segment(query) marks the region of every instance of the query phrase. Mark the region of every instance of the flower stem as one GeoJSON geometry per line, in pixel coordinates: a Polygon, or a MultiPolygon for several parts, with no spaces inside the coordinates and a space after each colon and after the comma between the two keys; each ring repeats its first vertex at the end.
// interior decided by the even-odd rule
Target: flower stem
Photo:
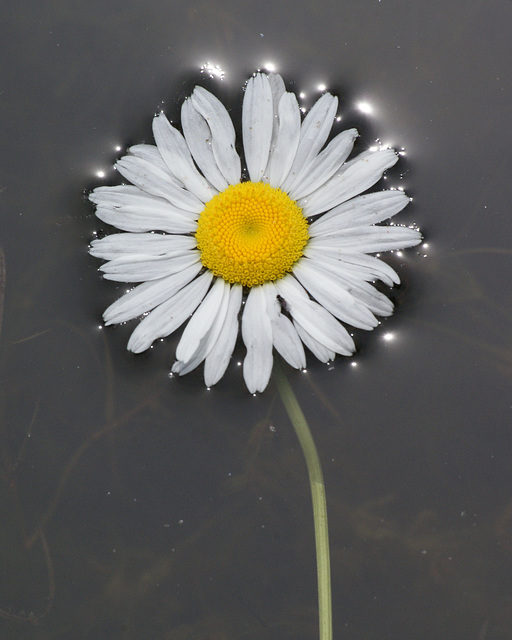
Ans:
{"type": "Polygon", "coordinates": [[[324,481],[319,456],[310,429],[291,386],[288,381],[279,363],[275,360],[274,369],[274,377],[281,399],[294,428],[305,458],[309,477],[313,508],[317,564],[319,615],[319,630],[320,640],[332,640],[332,615],[331,592],[330,563],[326,498],[324,481]]]}

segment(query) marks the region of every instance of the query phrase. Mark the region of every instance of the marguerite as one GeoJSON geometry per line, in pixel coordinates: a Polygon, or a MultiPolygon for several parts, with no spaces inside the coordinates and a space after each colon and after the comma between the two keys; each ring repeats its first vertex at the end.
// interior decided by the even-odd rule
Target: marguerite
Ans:
{"type": "Polygon", "coordinates": [[[90,194],[98,218],[124,232],[92,241],[90,254],[108,261],[100,267],[105,279],[140,284],[111,305],[103,314],[106,326],[144,316],[129,338],[128,349],[136,353],[147,350],[156,339],[171,334],[188,320],[178,345],[172,371],[183,376],[204,361],[204,376],[207,387],[219,382],[228,365],[238,336],[240,312],[242,338],[247,350],[242,369],[249,392],[264,391],[271,375],[274,347],[291,366],[302,369],[306,364],[304,345],[323,363],[333,359],[336,354],[351,355],[356,347],[343,323],[369,330],[378,324],[377,316],[390,316],[393,303],[369,283],[379,280],[390,286],[400,281],[394,269],[370,254],[413,246],[421,242],[420,232],[408,227],[377,224],[398,213],[410,200],[401,190],[387,190],[359,195],[376,183],[399,158],[391,148],[364,152],[346,162],[358,133],[354,128],[338,134],[325,146],[337,111],[337,98],[325,92],[303,119],[294,93],[287,92],[280,75],[258,73],[247,82],[243,103],[242,126],[245,171],[235,147],[235,131],[227,110],[215,96],[198,85],[181,107],[181,134],[161,112],[152,120],[156,145],[134,145],[115,167],[132,185],[98,187],[90,194]]]}

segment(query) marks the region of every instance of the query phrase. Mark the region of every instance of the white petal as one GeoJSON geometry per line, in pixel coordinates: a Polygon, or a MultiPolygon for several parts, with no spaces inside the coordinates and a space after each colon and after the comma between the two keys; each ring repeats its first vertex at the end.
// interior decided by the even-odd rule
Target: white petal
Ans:
{"type": "Polygon", "coordinates": [[[176,257],[158,256],[154,257],[145,255],[134,254],[116,258],[104,264],[99,268],[103,273],[105,279],[123,282],[143,282],[149,280],[155,280],[180,271],[200,261],[200,256],[198,251],[194,250],[176,257]]]}
{"type": "Polygon", "coordinates": [[[270,282],[263,285],[266,298],[266,306],[272,329],[274,347],[291,366],[298,369],[306,367],[306,359],[302,343],[296,329],[290,320],[286,316],[281,313],[281,306],[277,298],[278,292],[273,283],[270,282]]]}
{"type": "Polygon", "coordinates": [[[346,322],[355,327],[369,330],[378,325],[378,321],[366,306],[357,301],[340,281],[331,274],[318,268],[315,263],[307,258],[303,258],[297,262],[293,269],[293,274],[316,301],[341,321],[346,322]]]}
{"type": "Polygon", "coordinates": [[[265,293],[262,286],[256,286],[251,288],[245,304],[242,320],[242,337],[248,352],[243,363],[244,378],[248,389],[252,394],[258,391],[262,392],[267,386],[271,373],[273,361],[272,352],[272,330],[270,320],[266,311],[265,293]]]}
{"type": "Polygon", "coordinates": [[[320,154],[308,165],[299,170],[288,190],[289,195],[295,200],[302,198],[316,190],[325,183],[338,171],[349,155],[352,150],[354,142],[358,134],[356,129],[351,129],[343,132],[336,136],[320,154]]]}
{"type": "Polygon", "coordinates": [[[212,135],[209,127],[204,119],[193,106],[191,100],[187,99],[182,105],[181,114],[181,123],[185,138],[195,162],[206,178],[219,192],[222,191],[228,187],[228,183],[218,167],[213,154],[211,137],[212,139],[212,135]]]}
{"type": "Polygon", "coordinates": [[[269,73],[267,76],[269,81],[272,93],[272,100],[274,107],[274,115],[277,115],[277,106],[282,96],[285,92],[285,85],[283,80],[280,74],[274,73],[269,73]]]}
{"type": "MultiPolygon", "coordinates": [[[[186,364],[200,350],[204,343],[204,338],[209,334],[210,330],[222,309],[224,299],[225,303],[224,312],[220,314],[223,318],[227,309],[227,303],[229,295],[229,284],[225,282],[222,278],[217,278],[209,292],[201,304],[188,323],[179,342],[176,352],[176,359],[186,364]]],[[[205,353],[202,360],[206,355],[205,353]]]]}
{"type": "Polygon", "coordinates": [[[96,189],[89,195],[89,199],[97,205],[96,217],[122,230],[135,232],[159,230],[171,233],[187,233],[196,229],[197,214],[176,207],[163,198],[151,195],[132,185],[122,185],[110,187],[100,187],[96,189]]]}
{"type": "Polygon", "coordinates": [[[176,273],[157,280],[142,283],[124,295],[105,310],[103,317],[106,325],[117,324],[133,319],[151,310],[170,298],[186,285],[200,272],[203,265],[199,262],[176,273]]]}
{"type": "Polygon", "coordinates": [[[221,330],[214,345],[206,357],[204,369],[204,377],[206,386],[210,387],[217,383],[223,376],[229,363],[237,338],[239,325],[238,316],[241,304],[243,289],[241,285],[235,284],[230,287],[228,307],[221,330]]]}
{"type": "Polygon", "coordinates": [[[310,237],[335,233],[342,229],[376,224],[392,217],[404,208],[410,201],[409,197],[403,192],[399,190],[387,190],[364,195],[353,198],[322,215],[309,226],[310,237]]]}
{"type": "Polygon", "coordinates": [[[211,132],[212,151],[218,167],[229,184],[236,184],[240,181],[241,171],[240,159],[235,149],[235,131],[230,117],[224,105],[214,96],[202,87],[196,86],[190,99],[194,107],[206,121],[211,132]]]}
{"type": "Polygon", "coordinates": [[[286,90],[282,77],[279,74],[271,73],[267,75],[270,86],[272,98],[273,124],[272,129],[272,133],[269,152],[269,156],[266,169],[261,179],[264,182],[268,182],[268,173],[270,158],[270,154],[271,154],[276,142],[279,125],[279,103],[286,90]]]}
{"type": "Polygon", "coordinates": [[[169,174],[147,160],[136,156],[125,156],[116,163],[116,168],[122,175],[136,186],[150,194],[164,198],[174,205],[187,211],[195,213],[201,212],[204,207],[202,202],[194,195],[190,192],[179,186],[176,180],[169,174]]]}
{"type": "Polygon", "coordinates": [[[260,182],[268,162],[273,128],[273,108],[271,87],[267,76],[263,74],[257,74],[248,81],[243,102],[242,121],[242,130],[245,159],[250,179],[254,182],[260,182]]]}
{"type": "Polygon", "coordinates": [[[112,205],[120,202],[132,200],[134,198],[147,198],[162,202],[162,199],[150,196],[138,188],[132,185],[118,185],[116,186],[101,186],[94,189],[88,196],[90,201],[99,206],[102,205],[112,205]]]}
{"type": "MultiPolygon", "coordinates": [[[[275,143],[276,139],[279,121],[279,114],[278,110],[280,101],[286,90],[284,82],[282,78],[279,74],[271,73],[267,75],[270,86],[272,98],[273,116],[273,121],[272,136],[270,148],[272,149],[275,143]]],[[[266,176],[262,177],[265,181],[266,176]]]]}
{"type": "Polygon", "coordinates": [[[200,199],[203,203],[208,201],[217,193],[197,170],[194,164],[188,147],[182,135],[169,122],[163,113],[156,116],[153,120],[153,133],[160,153],[164,161],[171,172],[187,189],[200,199]]]}
{"type": "Polygon", "coordinates": [[[284,302],[285,307],[292,317],[295,324],[300,326],[311,336],[330,351],[344,355],[351,355],[355,349],[354,343],[347,331],[324,307],[310,299],[301,285],[291,276],[287,276],[276,282],[276,286],[284,302]]]}
{"type": "Polygon", "coordinates": [[[344,202],[368,189],[380,179],[385,171],[397,162],[399,156],[391,149],[386,149],[373,152],[364,152],[343,166],[340,172],[329,181],[310,195],[299,202],[300,206],[304,209],[305,215],[310,216],[324,212],[344,202]]]}
{"type": "Polygon", "coordinates": [[[216,342],[223,326],[228,308],[229,298],[229,284],[222,281],[221,285],[223,291],[220,297],[215,294],[214,295],[218,304],[213,308],[210,300],[205,299],[193,316],[188,324],[178,345],[177,356],[178,358],[178,350],[182,353],[188,350],[190,356],[177,360],[172,367],[172,372],[180,375],[184,375],[195,369],[207,356],[216,342]],[[200,341],[194,336],[195,330],[187,331],[188,327],[190,323],[194,323],[196,329],[200,327],[202,334],[200,341]],[[209,313],[201,310],[205,305],[210,307],[209,313]],[[203,318],[194,320],[198,314],[203,318]]]}
{"type": "Polygon", "coordinates": [[[338,99],[327,92],[318,100],[306,116],[302,124],[300,135],[300,140],[295,159],[288,176],[283,185],[283,189],[287,191],[295,179],[296,175],[301,171],[306,170],[320,151],[326,141],[333,124],[338,104],[338,99]]]}
{"type": "Polygon", "coordinates": [[[168,211],[163,207],[154,207],[149,210],[139,209],[133,210],[129,207],[124,207],[122,212],[114,209],[98,208],[95,214],[100,220],[121,230],[131,232],[141,232],[155,230],[165,231],[169,233],[190,233],[195,231],[197,227],[197,222],[189,217],[180,216],[173,212],[169,205],[168,211]]]}
{"type": "Polygon", "coordinates": [[[304,250],[304,255],[309,258],[321,262],[325,259],[339,261],[344,268],[355,277],[359,277],[367,281],[371,281],[379,279],[385,284],[391,287],[395,284],[400,284],[400,279],[397,273],[389,265],[378,258],[361,253],[333,249],[317,248],[312,246],[310,241],[304,250]]]}
{"type": "Polygon", "coordinates": [[[393,310],[393,305],[389,299],[383,294],[378,291],[363,278],[359,277],[345,267],[343,263],[337,260],[324,256],[322,259],[315,262],[315,268],[325,272],[331,273],[347,290],[352,296],[364,304],[372,312],[382,316],[388,316],[392,314],[393,310]]]}
{"type": "Polygon", "coordinates": [[[265,173],[268,177],[268,181],[270,185],[276,188],[282,185],[292,166],[297,150],[300,138],[300,126],[301,120],[299,107],[295,95],[291,93],[285,93],[280,100],[278,110],[278,122],[275,134],[275,141],[271,149],[269,163],[265,173]]]}
{"type": "Polygon", "coordinates": [[[118,211],[122,211],[126,207],[132,207],[134,211],[138,208],[151,210],[154,207],[164,208],[168,215],[174,212],[178,215],[186,217],[192,220],[196,220],[198,215],[170,204],[168,200],[164,198],[151,195],[138,187],[133,185],[120,185],[114,186],[97,187],[89,196],[89,199],[100,208],[111,209],[118,211]]]}
{"type": "Polygon", "coordinates": [[[422,239],[420,232],[408,227],[393,225],[381,226],[360,227],[345,229],[334,235],[314,237],[310,238],[309,245],[317,249],[353,251],[372,253],[401,249],[417,245],[422,239]]]}
{"type": "Polygon", "coordinates": [[[139,353],[147,349],[157,338],[164,337],[174,332],[194,311],[201,302],[209,287],[212,277],[211,271],[207,271],[184,287],[173,296],[158,306],[147,316],[141,321],[132,334],[127,345],[128,350],[139,353]]]}
{"type": "Polygon", "coordinates": [[[394,305],[384,294],[378,291],[370,284],[365,281],[351,281],[347,279],[347,284],[349,292],[357,299],[367,306],[374,314],[384,317],[391,316],[394,310],[394,305]]]}
{"type": "Polygon", "coordinates": [[[173,233],[188,233],[195,230],[197,225],[197,214],[177,208],[164,199],[159,197],[153,196],[132,185],[121,185],[110,187],[100,187],[96,189],[89,195],[89,199],[97,206],[96,215],[99,219],[124,231],[139,232],[158,230],[173,233]]]}
{"type": "MultiPolygon", "coordinates": [[[[167,175],[169,170],[158,149],[155,145],[141,144],[130,146],[128,151],[131,156],[135,156],[148,162],[156,167],[167,175]]],[[[182,187],[182,184],[175,180],[176,185],[182,187]]]]}
{"type": "Polygon", "coordinates": [[[189,251],[196,247],[196,239],[190,236],[174,235],[166,235],[154,233],[119,233],[112,234],[101,239],[96,239],[91,242],[89,253],[95,257],[110,260],[121,255],[129,254],[162,255],[180,255],[189,251]]]}
{"type": "MultiPolygon", "coordinates": [[[[128,154],[123,156],[116,162],[115,167],[124,177],[125,174],[118,167],[119,164],[121,168],[125,165],[130,163],[130,171],[141,173],[154,172],[156,179],[161,178],[162,182],[171,184],[171,189],[176,188],[183,188],[183,185],[171,174],[158,149],[155,145],[140,144],[132,146],[128,150],[128,154]]],[[[125,177],[138,186],[137,182],[133,181],[130,177],[126,176],[125,177]]],[[[142,185],[143,191],[149,191],[142,185]]]]}
{"type": "Polygon", "coordinates": [[[310,335],[297,321],[293,320],[294,327],[295,327],[300,338],[317,359],[325,363],[332,361],[335,358],[336,352],[327,348],[317,340],[310,335]]]}

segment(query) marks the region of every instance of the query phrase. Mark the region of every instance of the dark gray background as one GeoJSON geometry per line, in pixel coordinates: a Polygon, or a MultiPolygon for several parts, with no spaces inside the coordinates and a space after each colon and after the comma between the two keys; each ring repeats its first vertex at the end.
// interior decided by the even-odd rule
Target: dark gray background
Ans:
{"type": "Polygon", "coordinates": [[[214,89],[239,116],[243,83],[254,70],[272,61],[292,90],[306,92],[305,107],[313,104],[320,82],[339,95],[342,126],[359,126],[361,150],[378,139],[407,152],[383,185],[403,186],[414,199],[400,220],[421,225],[428,245],[389,258],[404,280],[392,294],[397,313],[374,332],[357,334],[356,368],[342,357],[329,367],[310,359],[307,373],[289,372],[290,380],[309,419],[324,464],[330,517],[335,637],[350,640],[432,640],[508,640],[512,635],[512,352],[511,331],[512,209],[511,61],[512,3],[504,0],[268,2],[72,1],[36,2],[5,2],[0,10],[1,246],[5,254],[6,283],[0,351],[0,637],[19,639],[308,639],[316,637],[316,580],[311,508],[305,466],[273,384],[256,399],[245,391],[237,361],[214,390],[204,390],[201,371],[178,380],[166,377],[177,339],[170,338],[138,358],[124,350],[132,326],[100,330],[102,311],[124,288],[101,280],[86,247],[98,225],[83,190],[117,180],[111,166],[122,147],[151,139],[151,116],[162,107],[176,120],[181,101],[197,80],[214,89]],[[207,60],[224,68],[225,80],[208,80],[198,71],[207,60]],[[355,105],[364,99],[375,108],[371,115],[362,114],[355,105]],[[48,558],[54,568],[55,594],[48,582],[48,558]],[[43,527],[46,552],[37,531],[43,527]]]}

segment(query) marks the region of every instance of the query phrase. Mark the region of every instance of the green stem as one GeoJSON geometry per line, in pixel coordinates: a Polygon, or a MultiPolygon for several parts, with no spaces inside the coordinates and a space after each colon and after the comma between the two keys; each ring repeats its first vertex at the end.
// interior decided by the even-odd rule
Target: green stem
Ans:
{"type": "Polygon", "coordinates": [[[274,378],[284,406],[294,428],[305,458],[310,482],[313,509],[317,562],[320,640],[332,640],[332,616],[331,593],[330,564],[327,511],[325,488],[319,456],[309,427],[291,386],[277,361],[274,365],[274,378]]]}

